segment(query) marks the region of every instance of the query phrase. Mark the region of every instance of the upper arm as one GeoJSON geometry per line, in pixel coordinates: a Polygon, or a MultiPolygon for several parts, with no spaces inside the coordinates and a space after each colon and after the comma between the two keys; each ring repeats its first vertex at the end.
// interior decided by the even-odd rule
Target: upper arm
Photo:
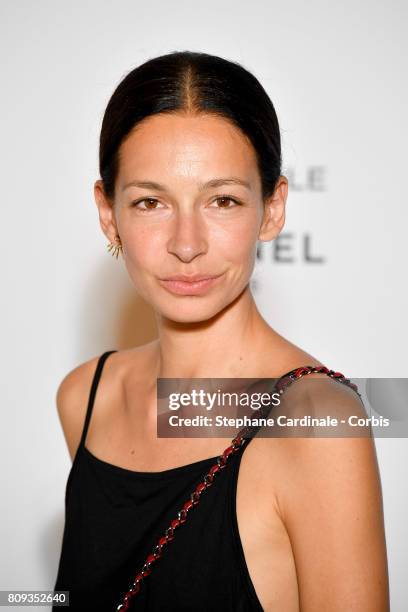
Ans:
{"type": "MultiPolygon", "coordinates": [[[[330,612],[389,612],[388,574],[381,485],[374,442],[371,437],[326,437],[304,438],[299,437],[281,441],[285,466],[285,483],[280,488],[278,499],[280,512],[291,542],[298,577],[300,610],[304,612],[313,612],[320,609],[330,612]]],[[[360,416],[361,407],[360,400],[351,398],[348,390],[336,395],[336,402],[340,407],[342,395],[347,412],[353,411],[360,416]]],[[[327,395],[320,407],[327,406],[327,395]]]]}
{"type": "Polygon", "coordinates": [[[70,371],[63,379],[59,385],[56,394],[56,402],[57,410],[70,456],[73,461],[81,438],[85,419],[91,383],[97,363],[98,357],[94,357],[70,371]]]}

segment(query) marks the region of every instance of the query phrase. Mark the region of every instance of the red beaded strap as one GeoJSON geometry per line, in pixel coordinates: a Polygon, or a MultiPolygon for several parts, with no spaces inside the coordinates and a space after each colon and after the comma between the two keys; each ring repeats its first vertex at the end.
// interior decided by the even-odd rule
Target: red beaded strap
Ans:
{"type": "Polygon", "coordinates": [[[279,379],[275,386],[275,387],[280,393],[289,386],[296,380],[306,374],[315,373],[323,373],[349,386],[361,397],[361,395],[358,391],[358,387],[343,375],[342,373],[331,370],[324,366],[305,366],[292,370],[279,379]]]}
{"type": "MultiPolygon", "coordinates": [[[[237,452],[247,441],[245,434],[251,433],[254,428],[245,426],[232,441],[230,446],[218,457],[215,463],[194,490],[177,514],[177,518],[173,519],[163,535],[158,541],[151,554],[148,555],[142,568],[136,575],[133,583],[117,607],[116,611],[124,611],[129,609],[132,598],[140,592],[142,581],[151,573],[153,565],[161,558],[163,551],[174,538],[175,531],[186,522],[188,512],[199,503],[202,493],[211,486],[217,473],[226,467],[229,457],[237,452]]],[[[296,380],[307,374],[314,373],[323,373],[353,388],[360,397],[357,386],[342,374],[329,369],[324,366],[304,366],[290,371],[278,380],[274,387],[280,394],[296,380]]],[[[258,414],[265,410],[265,405],[257,410],[258,414]]]]}

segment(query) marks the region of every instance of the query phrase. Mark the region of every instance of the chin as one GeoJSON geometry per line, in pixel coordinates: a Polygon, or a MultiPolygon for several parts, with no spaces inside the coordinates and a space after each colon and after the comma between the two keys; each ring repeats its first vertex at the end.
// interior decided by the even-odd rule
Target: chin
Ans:
{"type": "Polygon", "coordinates": [[[222,305],[210,304],[204,300],[190,297],[191,298],[184,298],[182,303],[176,304],[172,308],[168,303],[163,307],[156,308],[157,312],[164,317],[175,322],[182,323],[198,323],[209,320],[217,315],[228,304],[222,305]]]}

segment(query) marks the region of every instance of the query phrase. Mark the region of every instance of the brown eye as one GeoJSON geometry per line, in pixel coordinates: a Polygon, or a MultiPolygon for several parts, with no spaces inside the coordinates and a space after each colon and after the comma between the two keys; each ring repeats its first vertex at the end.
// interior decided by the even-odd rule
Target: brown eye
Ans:
{"type": "Polygon", "coordinates": [[[234,208],[240,204],[241,203],[236,200],[228,196],[218,196],[214,201],[220,204],[217,208],[222,209],[227,209],[234,208]],[[234,203],[231,206],[230,203],[234,203]]]}
{"type": "Polygon", "coordinates": [[[158,200],[154,198],[145,198],[140,200],[132,202],[131,207],[136,208],[142,212],[146,212],[150,210],[156,210],[157,208],[158,200]],[[139,206],[139,205],[143,203],[147,203],[148,204],[143,207],[139,206]]]}

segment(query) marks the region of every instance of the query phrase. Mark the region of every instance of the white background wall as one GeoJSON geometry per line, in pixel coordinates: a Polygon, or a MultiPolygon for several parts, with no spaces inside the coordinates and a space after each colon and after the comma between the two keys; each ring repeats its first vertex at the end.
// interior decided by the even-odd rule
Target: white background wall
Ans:
{"type": "MultiPolygon", "coordinates": [[[[0,5],[1,87],[2,309],[2,438],[1,451],[0,589],[51,589],[55,581],[64,516],[64,496],[70,461],[56,411],[55,394],[59,381],[75,365],[110,348],[122,348],[145,340],[134,307],[152,319],[135,295],[122,263],[106,253],[106,240],[99,227],[92,186],[97,177],[97,154],[100,125],[108,97],[127,72],[150,57],[175,50],[200,50],[238,61],[256,74],[271,96],[281,124],[285,170],[290,180],[285,244],[291,244],[292,264],[270,260],[273,250],[268,244],[254,274],[254,293],[261,309],[273,328],[330,366],[351,377],[407,377],[406,275],[408,214],[406,196],[407,90],[407,3],[395,0],[344,0],[340,2],[289,0],[282,2],[224,0],[156,2],[83,0],[75,3],[2,0],[0,5]],[[324,257],[324,263],[307,263],[301,255],[303,236],[310,235],[312,254],[324,257]],[[311,190],[307,176],[318,166],[322,191],[311,190]]],[[[383,486],[393,612],[407,610],[407,470],[408,450],[407,439],[381,439],[376,441],[383,486]]]]}

